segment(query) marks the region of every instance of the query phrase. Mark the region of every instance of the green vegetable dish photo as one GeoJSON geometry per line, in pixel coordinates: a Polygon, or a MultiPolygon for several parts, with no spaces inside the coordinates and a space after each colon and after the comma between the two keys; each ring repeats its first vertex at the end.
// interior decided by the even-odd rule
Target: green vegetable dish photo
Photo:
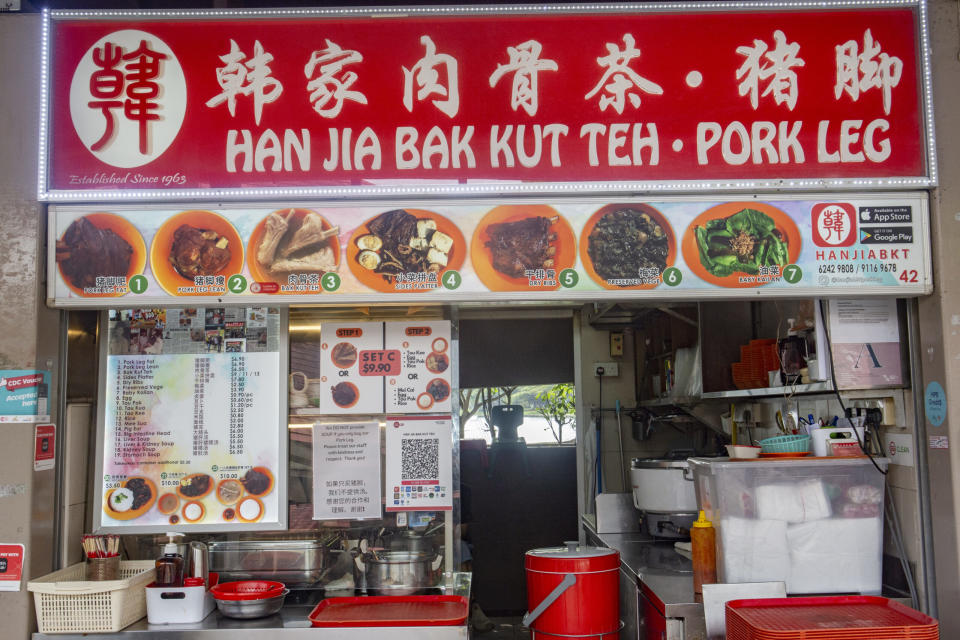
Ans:
{"type": "Polygon", "coordinates": [[[705,270],[715,277],[723,278],[738,272],[754,275],[760,273],[760,267],[783,266],[789,264],[789,250],[787,238],[777,227],[776,223],[768,214],[755,209],[745,208],[730,216],[712,219],[694,229],[695,237],[700,261],[705,270]]]}

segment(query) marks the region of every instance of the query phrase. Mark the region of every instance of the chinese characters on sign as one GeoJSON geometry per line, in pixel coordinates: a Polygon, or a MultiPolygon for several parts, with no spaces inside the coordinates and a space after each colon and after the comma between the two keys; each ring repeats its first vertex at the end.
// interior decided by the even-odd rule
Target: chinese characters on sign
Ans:
{"type": "Polygon", "coordinates": [[[313,427],[313,484],[314,488],[313,520],[378,518],[382,516],[380,471],[381,449],[379,421],[354,423],[316,423],[313,427]]]}
{"type": "Polygon", "coordinates": [[[916,14],[910,8],[875,8],[859,10],[743,12],[752,19],[740,21],[721,11],[683,17],[649,14],[511,16],[475,18],[388,19],[358,23],[334,21],[271,22],[176,20],[142,23],[143,31],[108,23],[65,20],[55,26],[86,52],[70,72],[70,131],[57,118],[51,189],[141,189],[394,184],[398,180],[620,181],[697,179],[910,177],[927,175],[916,14]],[[80,160],[92,153],[101,164],[87,166],[80,160]],[[69,149],[75,131],[84,147],[69,149]],[[677,47],[680,40],[698,42],[698,47],[677,47]],[[148,170],[120,171],[149,164],[148,170]]]}

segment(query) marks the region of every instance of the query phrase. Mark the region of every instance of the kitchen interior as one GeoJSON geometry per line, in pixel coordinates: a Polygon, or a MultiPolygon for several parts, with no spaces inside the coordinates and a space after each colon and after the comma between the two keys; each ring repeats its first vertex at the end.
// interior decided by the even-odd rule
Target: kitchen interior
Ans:
{"type": "MultiPolygon", "coordinates": [[[[875,591],[917,607],[923,600],[917,485],[912,467],[886,463],[872,435],[909,434],[914,410],[908,375],[899,386],[834,392],[824,329],[830,305],[816,300],[766,300],[753,302],[639,303],[508,309],[417,307],[363,309],[364,320],[404,318],[451,320],[455,345],[453,388],[495,387],[575,381],[577,393],[577,447],[526,445],[506,412],[498,412],[497,438],[491,443],[463,440],[454,443],[454,472],[462,497],[452,512],[388,514],[376,521],[312,521],[311,425],[319,419],[312,408],[299,406],[304,385],[290,377],[288,531],[177,536],[151,534],[122,536],[124,557],[149,561],[162,555],[172,541],[179,556],[191,557],[193,541],[207,544],[206,571],[218,573],[221,581],[258,579],[283,581],[289,591],[280,619],[219,621],[233,627],[282,626],[333,594],[466,593],[510,635],[526,632],[517,619],[536,605],[529,599],[524,552],[561,546],[566,539],[619,552],[620,638],[707,639],[703,597],[694,591],[689,535],[705,498],[687,459],[726,461],[727,445],[750,446],[807,422],[845,414],[840,405],[867,421],[865,444],[889,472],[883,477],[873,471],[867,458],[848,458],[864,482],[886,490],[882,550],[868,581],[882,578],[875,591]],[[779,363],[763,388],[738,389],[731,364],[743,359],[751,340],[775,345],[779,363]]],[[[289,369],[315,381],[310,355],[322,323],[357,317],[357,309],[291,308],[289,369]]],[[[95,352],[96,313],[70,312],[71,362],[95,352]]],[[[90,420],[95,369],[70,376],[71,414],[78,425],[90,420]]],[[[65,472],[92,488],[92,480],[76,453],[94,444],[71,426],[66,449],[74,454],[65,472]]],[[[81,534],[90,504],[74,490],[65,517],[66,529],[81,534]]],[[[65,535],[61,551],[67,565],[78,559],[75,535],[65,535]]],[[[832,593],[834,585],[806,585],[804,593],[832,593]]],[[[896,305],[897,325],[905,328],[906,302],[896,305]]],[[[819,446],[843,446],[847,432],[819,446]]],[[[804,468],[801,479],[814,480],[818,469],[804,468]]],[[[796,460],[759,460],[753,464],[788,464],[796,460]]],[[[906,335],[901,328],[902,361],[906,362],[906,335]]],[[[709,488],[723,493],[722,479],[709,488]]],[[[752,581],[731,575],[730,582],[752,581]]]]}

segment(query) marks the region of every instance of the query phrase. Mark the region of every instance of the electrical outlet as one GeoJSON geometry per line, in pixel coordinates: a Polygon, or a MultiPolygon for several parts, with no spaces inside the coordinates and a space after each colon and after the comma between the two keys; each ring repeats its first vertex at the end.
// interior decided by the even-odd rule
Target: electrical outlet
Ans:
{"type": "Polygon", "coordinates": [[[613,357],[622,356],[624,352],[624,334],[619,332],[614,333],[610,333],[610,355],[613,357]]]}
{"type": "Polygon", "coordinates": [[[598,368],[602,367],[604,370],[603,377],[615,377],[619,376],[619,363],[615,362],[594,362],[593,365],[594,373],[595,377],[598,377],[596,372],[598,368]]]}

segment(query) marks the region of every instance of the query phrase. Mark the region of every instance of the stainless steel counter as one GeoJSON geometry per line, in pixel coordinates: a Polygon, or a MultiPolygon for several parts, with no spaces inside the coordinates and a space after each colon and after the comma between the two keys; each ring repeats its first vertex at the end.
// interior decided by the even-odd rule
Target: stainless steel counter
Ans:
{"type": "Polygon", "coordinates": [[[585,517],[583,524],[589,543],[614,549],[620,552],[621,569],[635,580],[638,589],[645,599],[667,620],[683,619],[683,639],[690,640],[705,638],[705,620],[702,604],[696,601],[693,590],[692,577],[692,561],[674,550],[673,541],[661,542],[643,533],[606,533],[598,534],[592,521],[585,517]]]}
{"type": "Polygon", "coordinates": [[[150,625],[145,618],[117,633],[81,634],[51,634],[33,633],[33,640],[233,640],[262,640],[279,636],[286,640],[306,639],[319,640],[365,640],[375,636],[379,640],[466,640],[469,636],[467,626],[449,627],[378,627],[373,635],[370,628],[312,628],[307,618],[315,605],[286,605],[279,613],[266,618],[250,620],[238,620],[225,618],[215,611],[200,623],[185,625],[150,625]]]}

